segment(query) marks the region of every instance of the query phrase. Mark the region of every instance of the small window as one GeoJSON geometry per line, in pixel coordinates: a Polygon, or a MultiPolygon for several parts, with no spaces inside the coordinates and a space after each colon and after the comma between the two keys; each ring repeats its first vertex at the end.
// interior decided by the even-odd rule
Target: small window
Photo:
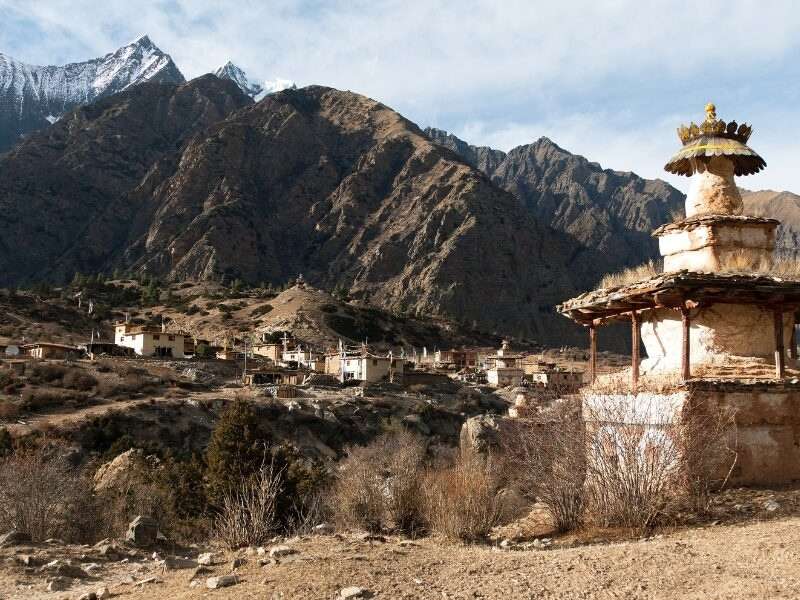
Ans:
{"type": "Polygon", "coordinates": [[[372,362],[373,366],[377,366],[378,362],[378,360],[376,359],[372,359],[372,362]]]}
{"type": "Polygon", "coordinates": [[[171,336],[168,336],[169,341],[173,341],[175,340],[175,336],[173,335],[169,335],[171,336]]]}
{"type": "Polygon", "coordinates": [[[160,335],[154,334],[153,337],[154,340],[160,340],[160,335]]]}

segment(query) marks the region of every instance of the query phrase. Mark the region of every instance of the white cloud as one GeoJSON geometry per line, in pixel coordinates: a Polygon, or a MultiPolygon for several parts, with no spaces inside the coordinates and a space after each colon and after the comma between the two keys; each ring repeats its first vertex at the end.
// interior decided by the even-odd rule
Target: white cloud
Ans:
{"type": "MultiPolygon", "coordinates": [[[[647,177],[667,177],[660,168],[677,145],[673,129],[682,121],[697,118],[711,90],[720,104],[755,123],[757,134],[783,110],[791,112],[800,98],[797,86],[800,14],[793,1],[730,0],[724,3],[675,0],[667,4],[632,1],[579,2],[463,0],[457,3],[440,0],[328,1],[313,0],[222,3],[215,0],[140,1],[120,0],[0,0],[0,12],[37,25],[43,34],[32,36],[24,27],[0,28],[0,47],[25,61],[43,63],[83,59],[109,51],[144,32],[173,57],[187,76],[197,76],[233,59],[254,79],[288,78],[302,85],[317,83],[361,92],[389,104],[420,124],[454,129],[470,141],[506,147],[546,135],[564,147],[610,167],[633,170],[647,177]],[[759,95],[766,76],[785,84],[759,95]]],[[[769,153],[797,151],[793,144],[766,133],[752,140],[771,164],[763,182],[782,187],[793,185],[790,159],[769,153]]]]}

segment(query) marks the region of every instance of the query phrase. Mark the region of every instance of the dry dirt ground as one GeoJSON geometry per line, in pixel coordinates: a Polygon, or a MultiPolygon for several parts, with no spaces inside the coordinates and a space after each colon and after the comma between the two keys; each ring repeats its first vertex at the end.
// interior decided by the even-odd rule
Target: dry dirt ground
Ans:
{"type": "MultiPolygon", "coordinates": [[[[170,599],[197,598],[334,599],[342,588],[358,585],[377,598],[460,598],[547,599],[558,598],[695,599],[800,598],[800,517],[783,518],[693,529],[643,540],[536,550],[505,550],[484,546],[460,546],[426,538],[412,542],[390,537],[384,542],[365,541],[357,535],[318,536],[293,539],[287,544],[298,553],[266,566],[259,566],[259,556],[242,552],[221,554],[211,573],[202,575],[194,587],[190,586],[191,569],[166,571],[150,558],[138,558],[123,562],[102,562],[91,571],[96,578],[73,586],[67,592],[47,593],[43,576],[18,564],[19,555],[45,552],[42,546],[7,548],[0,552],[0,599],[24,598],[75,599],[85,592],[107,585],[114,599],[170,599]],[[246,563],[235,570],[239,583],[223,589],[207,590],[204,580],[210,576],[231,573],[230,560],[237,556],[246,556],[246,563]],[[154,577],[156,581],[137,585],[141,581],[154,577]]],[[[54,551],[91,561],[91,548],[61,547],[46,552],[50,558],[54,551]]]]}

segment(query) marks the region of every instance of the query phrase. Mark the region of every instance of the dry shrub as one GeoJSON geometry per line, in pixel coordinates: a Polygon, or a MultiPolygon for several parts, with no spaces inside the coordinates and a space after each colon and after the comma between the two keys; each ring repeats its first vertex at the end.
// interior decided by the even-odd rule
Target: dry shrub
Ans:
{"type": "Polygon", "coordinates": [[[76,532],[74,524],[78,521],[83,510],[87,484],[81,474],[72,467],[66,459],[64,449],[58,446],[44,446],[36,449],[20,449],[0,460],[0,531],[15,530],[28,533],[35,542],[56,536],[60,539],[82,541],[82,532],[76,532]]]}
{"type": "Polygon", "coordinates": [[[20,408],[18,404],[11,400],[5,399],[0,399],[0,419],[13,420],[17,418],[20,412],[20,408]]]}
{"type": "Polygon", "coordinates": [[[668,516],[678,506],[689,502],[702,509],[714,482],[724,478],[733,458],[728,442],[734,423],[732,413],[695,402],[684,405],[683,395],[664,396],[648,400],[627,393],[608,396],[593,395],[584,399],[587,438],[586,459],[587,497],[590,513],[597,524],[607,527],[645,528],[654,524],[657,516],[668,516]]]}
{"type": "Polygon", "coordinates": [[[55,406],[78,406],[84,404],[87,399],[86,393],[55,388],[44,389],[26,389],[22,395],[20,405],[20,410],[31,411],[35,411],[55,406]]]}
{"type": "Polygon", "coordinates": [[[282,472],[275,469],[271,462],[269,465],[263,465],[259,471],[236,487],[226,490],[223,495],[220,511],[214,522],[214,535],[223,544],[231,549],[247,546],[263,545],[278,532],[279,522],[277,512],[278,500],[282,486],[282,472]]]}
{"type": "Polygon", "coordinates": [[[28,374],[28,380],[32,383],[53,383],[60,382],[67,373],[67,369],[64,367],[59,365],[44,363],[35,363],[28,374]]]}
{"type": "Polygon", "coordinates": [[[520,419],[502,440],[502,449],[505,471],[509,480],[524,497],[544,504],[555,528],[559,531],[571,530],[581,525],[583,521],[585,505],[584,483],[586,470],[584,428],[580,413],[580,404],[576,401],[563,401],[545,410],[532,419],[520,419]]]}
{"type": "Polygon", "coordinates": [[[97,385],[97,379],[90,374],[80,369],[73,369],[64,374],[62,386],[79,391],[88,391],[97,385]]]}
{"type": "Polygon", "coordinates": [[[346,457],[341,463],[340,472],[333,489],[333,511],[338,522],[345,526],[360,527],[368,531],[378,531],[389,528],[412,534],[423,528],[423,507],[422,484],[424,477],[425,444],[419,436],[404,430],[384,434],[366,447],[348,448],[346,457]]]}
{"type": "Polygon", "coordinates": [[[507,514],[506,498],[501,492],[497,472],[491,460],[472,453],[462,453],[452,466],[430,471],[425,482],[425,504],[427,521],[431,531],[452,540],[468,542],[484,539],[490,533],[491,529],[504,521],[507,514]]]}
{"type": "Polygon", "coordinates": [[[610,273],[603,276],[598,285],[598,289],[606,289],[620,287],[640,281],[649,279],[658,275],[662,272],[663,266],[658,262],[651,260],[646,263],[634,267],[628,268],[616,273],[610,273]]]}

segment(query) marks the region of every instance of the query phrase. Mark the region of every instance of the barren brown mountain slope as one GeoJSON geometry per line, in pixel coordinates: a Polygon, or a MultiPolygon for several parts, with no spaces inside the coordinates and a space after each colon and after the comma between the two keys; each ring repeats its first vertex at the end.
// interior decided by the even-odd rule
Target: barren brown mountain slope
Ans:
{"type": "Polygon", "coordinates": [[[182,86],[146,85],[78,110],[0,160],[0,284],[46,277],[67,278],[75,271],[135,270],[171,280],[235,278],[282,283],[300,273],[319,288],[346,287],[354,296],[395,312],[449,316],[491,330],[531,337],[545,344],[582,341],[582,333],[552,313],[553,305],[577,291],[570,261],[577,249],[570,239],[538,223],[517,201],[452,152],[430,141],[415,125],[382,104],[357,94],[319,87],[283,91],[253,105],[228,83],[207,75],[182,86]]]}
{"type": "Polygon", "coordinates": [[[780,252],[784,253],[797,254],[800,243],[800,196],[791,192],[766,190],[758,191],[751,191],[741,190],[746,213],[778,219],[781,223],[778,229],[778,235],[777,244],[780,252]]]}

